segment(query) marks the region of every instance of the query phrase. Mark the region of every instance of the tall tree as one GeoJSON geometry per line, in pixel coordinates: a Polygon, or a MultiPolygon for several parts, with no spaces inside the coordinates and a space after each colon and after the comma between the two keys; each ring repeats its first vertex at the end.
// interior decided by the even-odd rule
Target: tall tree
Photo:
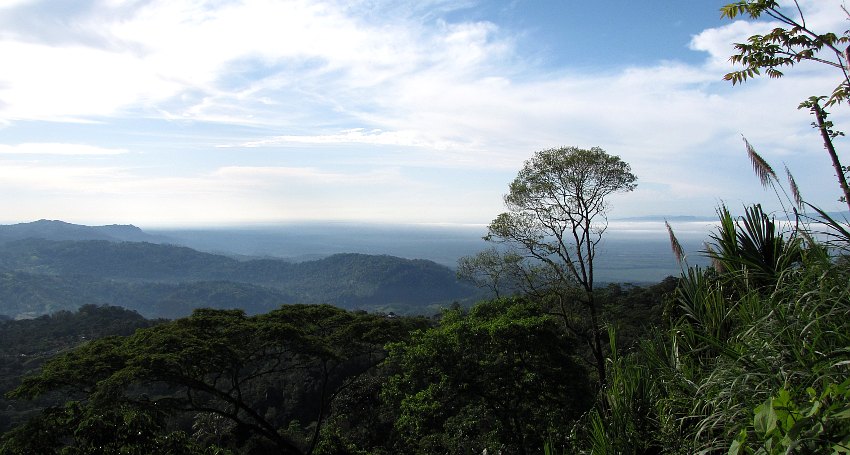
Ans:
{"type": "Polygon", "coordinates": [[[590,346],[601,384],[605,382],[605,360],[599,316],[599,305],[594,295],[594,263],[597,247],[607,227],[607,198],[614,193],[632,191],[636,180],[627,163],[597,147],[588,150],[574,147],[565,147],[540,151],[524,164],[503,199],[508,211],[499,215],[490,223],[486,240],[504,244],[523,256],[529,265],[521,270],[537,272],[523,274],[527,289],[540,296],[554,297],[556,310],[560,315],[566,327],[590,346]]]}

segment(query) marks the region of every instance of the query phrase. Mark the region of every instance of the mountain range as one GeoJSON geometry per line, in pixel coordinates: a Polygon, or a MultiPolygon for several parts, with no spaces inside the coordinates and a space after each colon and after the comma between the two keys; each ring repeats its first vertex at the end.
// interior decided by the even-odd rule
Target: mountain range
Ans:
{"type": "Polygon", "coordinates": [[[269,258],[240,260],[224,255],[201,252],[187,247],[170,244],[167,236],[149,234],[134,226],[86,226],[44,220],[0,227],[0,314],[15,318],[32,317],[60,310],[73,310],[86,303],[119,305],[134,310],[147,317],[178,317],[187,315],[195,307],[241,308],[250,313],[264,312],[286,303],[330,303],[344,308],[412,314],[432,314],[456,301],[467,301],[476,298],[477,289],[458,281],[450,268],[430,261],[405,259],[386,255],[336,254],[318,260],[295,262],[269,258]]]}

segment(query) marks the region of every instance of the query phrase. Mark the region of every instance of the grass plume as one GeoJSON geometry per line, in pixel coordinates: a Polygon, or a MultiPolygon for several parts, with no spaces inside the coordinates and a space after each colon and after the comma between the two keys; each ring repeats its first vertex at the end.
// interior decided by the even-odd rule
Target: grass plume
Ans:
{"type": "Polygon", "coordinates": [[[684,262],[685,256],[684,250],[676,237],[672,228],[665,219],[665,225],[667,229],[669,236],[672,250],[675,256],[677,261],[680,265],[684,262]]]}
{"type": "Polygon", "coordinates": [[[743,139],[746,146],[747,152],[755,172],[759,178],[762,185],[767,188],[771,183],[771,179],[777,180],[777,176],[772,168],[755,150],[745,137],[743,139]]]}
{"type": "Polygon", "coordinates": [[[787,166],[785,168],[787,177],[789,184],[792,196],[797,208],[802,209],[803,207],[803,199],[799,190],[799,188],[793,176],[787,166]]]}

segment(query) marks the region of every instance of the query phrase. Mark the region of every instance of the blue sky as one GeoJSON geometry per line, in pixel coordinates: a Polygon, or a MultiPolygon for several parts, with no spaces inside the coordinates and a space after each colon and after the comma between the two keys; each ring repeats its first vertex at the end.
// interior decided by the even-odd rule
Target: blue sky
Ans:
{"type": "MultiPolygon", "coordinates": [[[[0,192],[0,222],[8,223],[47,218],[87,224],[131,223],[146,227],[333,220],[401,223],[484,224],[503,210],[500,199],[523,162],[538,150],[560,146],[601,147],[630,163],[639,180],[637,191],[612,198],[610,218],[656,215],[712,215],[720,202],[735,207],[758,201],[774,207],[775,196],[761,189],[744,152],[742,134],[779,170],[790,167],[805,198],[829,210],[842,209],[830,164],[807,113],[795,108],[808,95],[828,93],[838,80],[834,71],[813,65],[794,68],[781,80],[754,80],[736,88],[723,81],[733,43],[772,25],[719,19],[720,1],[439,1],[191,1],[76,1],[0,0],[0,192]]],[[[838,0],[802,0],[808,23],[815,29],[843,31],[847,24],[838,0]]],[[[839,129],[848,122],[847,106],[839,106],[832,116],[839,129]]]]}

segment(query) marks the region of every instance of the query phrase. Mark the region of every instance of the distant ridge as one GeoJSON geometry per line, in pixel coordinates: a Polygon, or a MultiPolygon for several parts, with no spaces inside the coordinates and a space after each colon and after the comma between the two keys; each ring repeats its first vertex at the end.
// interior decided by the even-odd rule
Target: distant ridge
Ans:
{"type": "Polygon", "coordinates": [[[838,221],[842,221],[846,219],[850,219],[850,211],[840,211],[838,212],[827,212],[827,216],[828,215],[838,221]]]}
{"type": "Polygon", "coordinates": [[[716,221],[718,217],[714,216],[709,217],[707,216],[684,216],[680,215],[676,216],[650,215],[646,216],[630,217],[613,219],[610,221],[631,221],[654,222],[661,222],[665,221],[676,222],[701,222],[716,221]]]}
{"type": "Polygon", "coordinates": [[[91,226],[79,225],[57,220],[50,220],[43,219],[33,222],[4,225],[0,225],[0,243],[4,243],[31,238],[58,241],[104,240],[114,242],[127,242],[172,243],[174,241],[162,235],[153,235],[146,233],[138,227],[131,225],[117,225],[91,226]]]}
{"type": "Polygon", "coordinates": [[[328,303],[348,309],[431,315],[452,303],[475,299],[480,290],[458,281],[453,270],[431,261],[406,259],[385,255],[342,253],[318,260],[294,263],[279,259],[240,260],[220,255],[200,252],[187,247],[146,242],[115,242],[107,240],[46,240],[39,237],[0,243],[0,313],[16,318],[32,317],[62,309],[72,310],[84,303],[111,304],[133,309],[148,317],[176,317],[188,315],[196,307],[241,308],[252,313],[266,311],[284,303],[328,303]]]}
{"type": "MultiPolygon", "coordinates": [[[[713,222],[718,220],[718,215],[708,216],[696,216],[678,215],[674,216],[654,215],[649,215],[645,216],[630,217],[611,219],[611,221],[646,222],[662,222],[666,221],[673,222],[713,222]]],[[[831,217],[839,221],[846,219],[850,219],[850,211],[838,211],[836,212],[825,212],[831,217]]],[[[812,210],[807,210],[808,215],[817,219],[817,214],[812,210]]],[[[773,212],[777,217],[783,214],[780,210],[779,212],[773,212]]],[[[742,215],[733,212],[732,216],[736,218],[742,215]]]]}

